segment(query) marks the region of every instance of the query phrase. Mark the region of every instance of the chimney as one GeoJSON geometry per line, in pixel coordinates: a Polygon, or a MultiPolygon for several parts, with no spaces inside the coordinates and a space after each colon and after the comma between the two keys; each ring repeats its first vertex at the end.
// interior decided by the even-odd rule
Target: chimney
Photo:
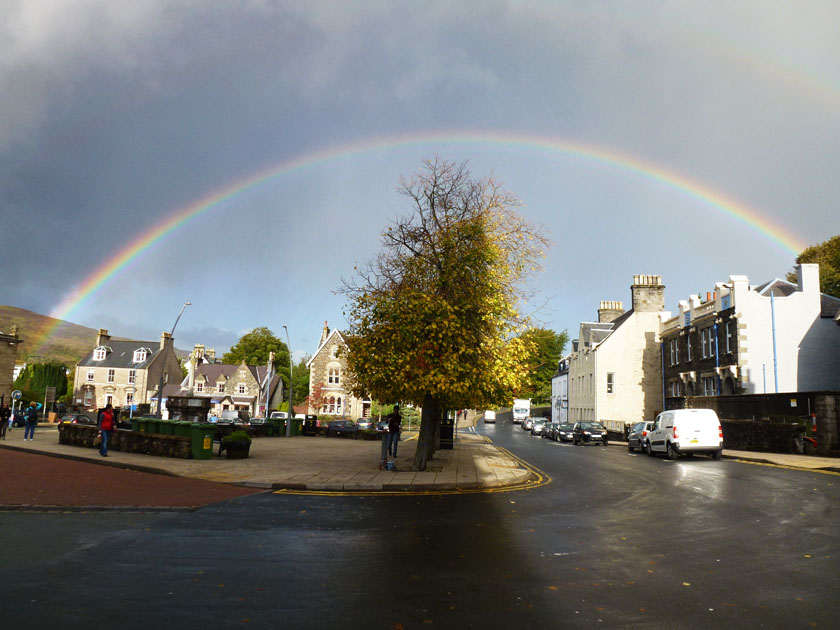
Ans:
{"type": "Polygon", "coordinates": [[[328,327],[327,321],[325,321],[324,326],[320,340],[319,345],[323,344],[329,336],[330,330],[328,327]]]}
{"type": "Polygon", "coordinates": [[[96,341],[96,347],[104,345],[110,341],[110,336],[107,329],[99,329],[96,341]]]}
{"type": "Polygon", "coordinates": [[[195,354],[197,364],[204,363],[205,351],[205,346],[202,344],[195,344],[194,349],[194,356],[195,354]]]}
{"type": "Polygon", "coordinates": [[[171,334],[164,331],[161,335],[160,342],[160,351],[163,351],[166,346],[172,339],[171,334]]]}
{"type": "Polygon", "coordinates": [[[797,278],[798,291],[806,293],[814,292],[819,295],[820,291],[819,264],[811,263],[803,263],[795,266],[797,278]]]}
{"type": "Polygon", "coordinates": [[[658,312],[663,311],[665,306],[664,295],[665,286],[662,283],[660,275],[634,275],[633,285],[631,287],[632,303],[632,307],[635,312],[658,312]]]}
{"type": "Polygon", "coordinates": [[[621,301],[601,301],[598,310],[598,323],[608,323],[613,321],[619,317],[625,312],[621,301]]]}

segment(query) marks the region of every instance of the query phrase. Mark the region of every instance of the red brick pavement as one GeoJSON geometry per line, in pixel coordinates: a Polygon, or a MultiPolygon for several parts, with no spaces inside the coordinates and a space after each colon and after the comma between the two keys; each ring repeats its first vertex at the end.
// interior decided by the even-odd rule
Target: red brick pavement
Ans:
{"type": "Polygon", "coordinates": [[[192,508],[256,493],[261,490],[181,477],[161,475],[5,449],[0,450],[0,506],[105,507],[117,508],[124,507],[192,508]]]}

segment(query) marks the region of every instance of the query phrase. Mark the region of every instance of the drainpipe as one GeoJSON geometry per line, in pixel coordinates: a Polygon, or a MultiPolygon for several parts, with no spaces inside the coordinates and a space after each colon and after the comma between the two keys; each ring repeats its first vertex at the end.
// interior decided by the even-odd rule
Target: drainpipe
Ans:
{"type": "Polygon", "coordinates": [[[665,343],[663,340],[660,344],[661,353],[660,358],[661,363],[662,385],[661,387],[662,391],[662,409],[665,410],[666,388],[665,361],[665,343]]]}
{"type": "Polygon", "coordinates": [[[719,369],[719,355],[718,332],[718,325],[716,322],[714,325],[715,355],[716,381],[716,392],[719,397],[721,394],[721,381],[719,369]]]}
{"type": "Polygon", "coordinates": [[[771,318],[772,332],[773,354],[773,367],[774,375],[775,393],[779,393],[778,378],[777,351],[776,336],[775,313],[774,296],[771,291],[771,318]]]}

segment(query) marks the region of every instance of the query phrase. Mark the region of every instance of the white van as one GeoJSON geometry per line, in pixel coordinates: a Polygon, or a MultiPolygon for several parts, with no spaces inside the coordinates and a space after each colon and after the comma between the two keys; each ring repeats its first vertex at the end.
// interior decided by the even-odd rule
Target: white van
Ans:
{"type": "Polygon", "coordinates": [[[649,455],[653,456],[657,453],[665,453],[669,459],[674,460],[680,455],[690,455],[700,453],[709,454],[715,459],[720,459],[723,448],[723,437],[720,421],[716,413],[709,409],[679,409],[660,413],[657,417],[647,437],[646,447],[649,455]]]}
{"type": "Polygon", "coordinates": [[[496,421],[496,415],[495,411],[491,410],[486,410],[484,414],[484,422],[487,423],[495,423],[496,421]]]}

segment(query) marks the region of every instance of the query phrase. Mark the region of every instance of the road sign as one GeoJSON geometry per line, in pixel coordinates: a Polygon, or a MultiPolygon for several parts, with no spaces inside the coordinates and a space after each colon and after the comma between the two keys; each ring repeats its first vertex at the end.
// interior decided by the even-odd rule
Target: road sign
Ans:
{"type": "Polygon", "coordinates": [[[21,390],[14,390],[12,393],[12,397],[16,400],[20,400],[22,396],[22,394],[21,390]]]}
{"type": "Polygon", "coordinates": [[[45,394],[45,403],[50,403],[55,402],[56,386],[47,386],[45,394]]]}

